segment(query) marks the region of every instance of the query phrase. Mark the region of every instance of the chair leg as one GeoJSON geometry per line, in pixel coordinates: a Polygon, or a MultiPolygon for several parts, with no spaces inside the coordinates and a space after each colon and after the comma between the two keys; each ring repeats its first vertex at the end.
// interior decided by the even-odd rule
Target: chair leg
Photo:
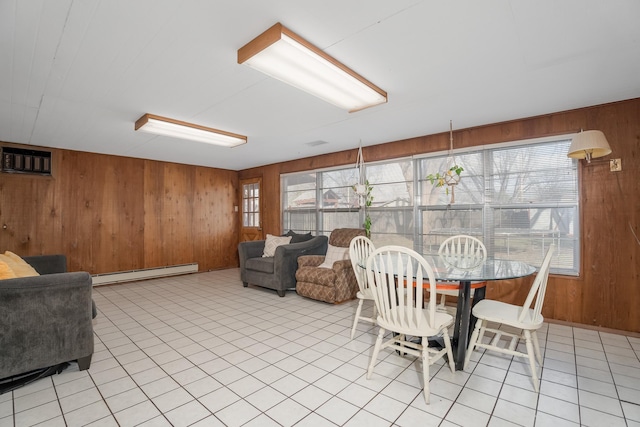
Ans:
{"type": "MultiPolygon", "coordinates": [[[[428,405],[430,402],[430,386],[429,369],[430,363],[428,349],[428,345],[423,345],[421,358],[423,366],[423,377],[424,387],[423,391],[425,402],[428,405]]],[[[422,342],[427,343],[428,337],[422,337],[422,342]]],[[[450,345],[448,347],[450,350],[450,345]]]]}
{"type": "Polygon", "coordinates": [[[373,371],[381,345],[385,330],[384,328],[380,328],[379,332],[374,348],[371,358],[369,366],[367,372],[367,379],[370,379],[372,375],[373,371]]]}
{"type": "MultiPolygon", "coordinates": [[[[445,329],[443,332],[443,336],[442,336],[446,351],[449,367],[452,373],[455,373],[455,362],[454,362],[452,349],[451,340],[449,336],[448,331],[445,329]]],[[[424,340],[423,342],[427,342],[429,341],[424,340]]]]}
{"type": "Polygon", "coordinates": [[[440,307],[438,307],[442,310],[445,310],[446,308],[446,295],[444,294],[441,295],[440,303],[440,307]]]}
{"type": "Polygon", "coordinates": [[[466,370],[472,354],[476,346],[477,342],[483,338],[480,334],[480,330],[484,322],[482,319],[478,319],[470,339],[468,348],[465,357],[464,365],[462,370],[466,370]]]}
{"type": "Polygon", "coordinates": [[[525,330],[524,333],[527,352],[530,365],[532,373],[532,377],[534,389],[536,393],[539,392],[539,381],[538,379],[537,370],[534,353],[534,346],[532,342],[531,332],[529,330],[525,330]]]}
{"type": "Polygon", "coordinates": [[[537,360],[539,365],[542,366],[543,363],[537,335],[537,331],[533,330],[531,333],[532,338],[536,357],[537,360]]]}
{"type": "MultiPolygon", "coordinates": [[[[399,346],[403,349],[405,348],[406,336],[403,334],[399,334],[395,337],[402,342],[399,343],[399,346]]],[[[397,350],[397,352],[399,355],[403,357],[407,355],[407,353],[401,350],[397,350]]]]}
{"type": "Polygon", "coordinates": [[[360,318],[362,308],[364,300],[360,298],[357,308],[354,318],[351,334],[350,338],[353,339],[354,337],[359,318],[360,318]]]}

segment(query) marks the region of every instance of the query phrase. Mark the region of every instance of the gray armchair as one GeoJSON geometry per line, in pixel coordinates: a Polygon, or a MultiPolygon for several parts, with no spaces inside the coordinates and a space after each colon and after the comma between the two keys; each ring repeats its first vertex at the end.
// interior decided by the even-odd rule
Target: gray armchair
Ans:
{"type": "Polygon", "coordinates": [[[241,242],[238,246],[241,276],[244,288],[251,284],[276,290],[279,296],[284,297],[286,289],[295,289],[296,285],[295,273],[298,265],[297,260],[300,255],[323,254],[327,251],[328,238],[324,236],[316,236],[295,234],[292,238],[292,243],[278,246],[273,257],[262,257],[265,244],[265,240],[241,242]]]}
{"type": "Polygon", "coordinates": [[[78,272],[66,273],[66,259],[64,255],[23,257],[41,276],[0,280],[0,353],[0,379],[14,376],[71,361],[77,361],[81,371],[89,368],[94,348],[94,341],[92,319],[95,309],[92,299],[92,278],[87,272],[78,272]]]}

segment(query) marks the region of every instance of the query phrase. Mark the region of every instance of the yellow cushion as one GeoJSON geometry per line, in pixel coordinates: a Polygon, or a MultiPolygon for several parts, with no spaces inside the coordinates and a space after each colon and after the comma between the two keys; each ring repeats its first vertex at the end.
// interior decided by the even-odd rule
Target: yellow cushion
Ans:
{"type": "Polygon", "coordinates": [[[28,277],[39,276],[39,273],[31,266],[27,263],[20,257],[14,253],[9,251],[5,251],[4,255],[0,255],[0,260],[5,262],[13,271],[17,277],[28,277]]]}
{"type": "Polygon", "coordinates": [[[19,263],[25,263],[25,261],[18,255],[8,250],[4,252],[4,256],[6,256],[13,260],[14,262],[19,263]]]}
{"type": "Polygon", "coordinates": [[[4,279],[8,279],[15,278],[17,277],[11,268],[10,268],[8,264],[0,260],[0,280],[4,279]]]}

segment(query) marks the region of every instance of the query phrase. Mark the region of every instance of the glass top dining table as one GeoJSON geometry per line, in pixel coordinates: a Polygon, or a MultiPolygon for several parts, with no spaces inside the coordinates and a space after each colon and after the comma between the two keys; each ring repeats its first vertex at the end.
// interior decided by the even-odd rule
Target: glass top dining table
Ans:
{"type": "Polygon", "coordinates": [[[433,268],[436,280],[441,281],[479,281],[502,280],[524,277],[534,273],[536,271],[535,267],[521,261],[488,257],[484,260],[474,265],[465,265],[460,263],[455,257],[451,257],[436,255],[422,255],[433,268]]]}
{"type": "MultiPolygon", "coordinates": [[[[535,267],[521,261],[488,257],[483,260],[473,262],[473,265],[466,265],[458,259],[439,255],[422,255],[432,268],[437,281],[460,282],[453,336],[452,341],[456,370],[463,370],[468,341],[476,320],[471,314],[472,306],[470,298],[471,282],[477,282],[512,279],[524,277],[532,274],[536,271],[535,267]]],[[[485,295],[485,286],[474,289],[473,305],[483,299],[485,295]]]]}

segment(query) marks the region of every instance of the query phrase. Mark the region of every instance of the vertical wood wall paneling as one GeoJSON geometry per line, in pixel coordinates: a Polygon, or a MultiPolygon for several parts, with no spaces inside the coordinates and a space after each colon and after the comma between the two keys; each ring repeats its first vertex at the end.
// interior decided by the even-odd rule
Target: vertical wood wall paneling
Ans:
{"type": "Polygon", "coordinates": [[[164,234],[164,171],[163,164],[159,162],[147,160],[144,166],[144,195],[143,199],[144,207],[144,239],[143,252],[145,257],[143,266],[147,268],[151,266],[160,266],[165,265],[163,256],[165,249],[171,242],[165,240],[164,234]]]}
{"type": "MultiPolygon", "coordinates": [[[[134,269],[143,259],[142,254],[138,255],[134,249],[141,245],[135,241],[140,234],[142,218],[142,209],[137,207],[141,196],[140,185],[142,181],[141,176],[140,160],[60,150],[57,154],[61,157],[60,168],[55,173],[57,204],[61,212],[62,236],[63,246],[61,252],[68,257],[68,267],[71,271],[108,272],[110,267],[116,265],[123,270],[134,269]]],[[[51,247],[40,253],[52,253],[51,247]]]]}
{"type": "Polygon", "coordinates": [[[233,207],[238,204],[236,197],[238,190],[237,171],[222,171],[199,167],[197,170],[195,188],[195,205],[192,235],[194,239],[194,245],[195,257],[201,261],[200,270],[209,270],[225,268],[238,265],[237,245],[238,239],[236,231],[239,227],[238,217],[233,207]],[[220,233],[221,229],[232,231],[227,233],[220,233]]]}
{"type": "MultiPolygon", "coordinates": [[[[69,271],[85,271],[96,274],[197,262],[201,270],[237,267],[237,222],[232,207],[237,204],[237,172],[233,171],[57,149],[46,149],[52,152],[52,177],[17,174],[0,173],[0,252],[11,250],[22,256],[61,253],[67,255],[69,271]]],[[[2,144],[12,146],[25,147],[18,144],[2,144]]]]}
{"type": "MultiPolygon", "coordinates": [[[[11,250],[16,253],[37,252],[47,245],[44,243],[53,240],[60,242],[60,212],[55,205],[55,193],[50,190],[56,185],[54,179],[50,177],[21,174],[2,173],[0,177],[0,243],[0,254],[7,250],[11,250]]],[[[59,253],[61,248],[57,247],[59,253]]]]}
{"type": "Polygon", "coordinates": [[[194,181],[195,167],[185,165],[166,163],[164,167],[164,216],[163,220],[164,228],[163,238],[172,243],[165,246],[163,265],[169,260],[175,260],[177,265],[190,262],[194,259],[191,243],[192,235],[194,181]]]}
{"type": "Polygon", "coordinates": [[[102,224],[101,200],[96,199],[102,192],[103,176],[100,172],[104,170],[104,165],[101,165],[99,160],[102,156],[98,155],[87,157],[80,152],[66,151],[61,151],[61,167],[55,175],[56,184],[56,190],[64,194],[61,204],[63,253],[67,256],[68,267],[70,271],[82,270],[91,272],[98,271],[95,261],[100,258],[100,251],[103,231],[102,224]],[[92,166],[100,165],[97,170],[92,166]]]}
{"type": "MultiPolygon", "coordinates": [[[[603,130],[614,152],[604,159],[596,159],[589,165],[581,161],[579,165],[581,184],[581,239],[582,270],[580,278],[551,275],[543,314],[548,318],[640,333],[640,246],[636,240],[640,235],[640,98],[630,100],[462,130],[454,131],[454,147],[465,147],[571,133],[581,130],[603,130]],[[610,172],[608,160],[612,158],[622,158],[622,172],[610,172]]],[[[263,185],[270,200],[280,200],[279,175],[285,173],[354,163],[357,149],[308,158],[239,171],[240,180],[263,175],[263,185]]],[[[448,149],[448,133],[443,133],[362,148],[366,162],[371,162],[448,149]]],[[[521,303],[523,289],[528,289],[530,279],[515,281],[494,282],[489,285],[488,296],[521,303]]],[[[264,233],[277,234],[282,233],[279,206],[272,204],[265,206],[263,225],[264,233]]]]}

